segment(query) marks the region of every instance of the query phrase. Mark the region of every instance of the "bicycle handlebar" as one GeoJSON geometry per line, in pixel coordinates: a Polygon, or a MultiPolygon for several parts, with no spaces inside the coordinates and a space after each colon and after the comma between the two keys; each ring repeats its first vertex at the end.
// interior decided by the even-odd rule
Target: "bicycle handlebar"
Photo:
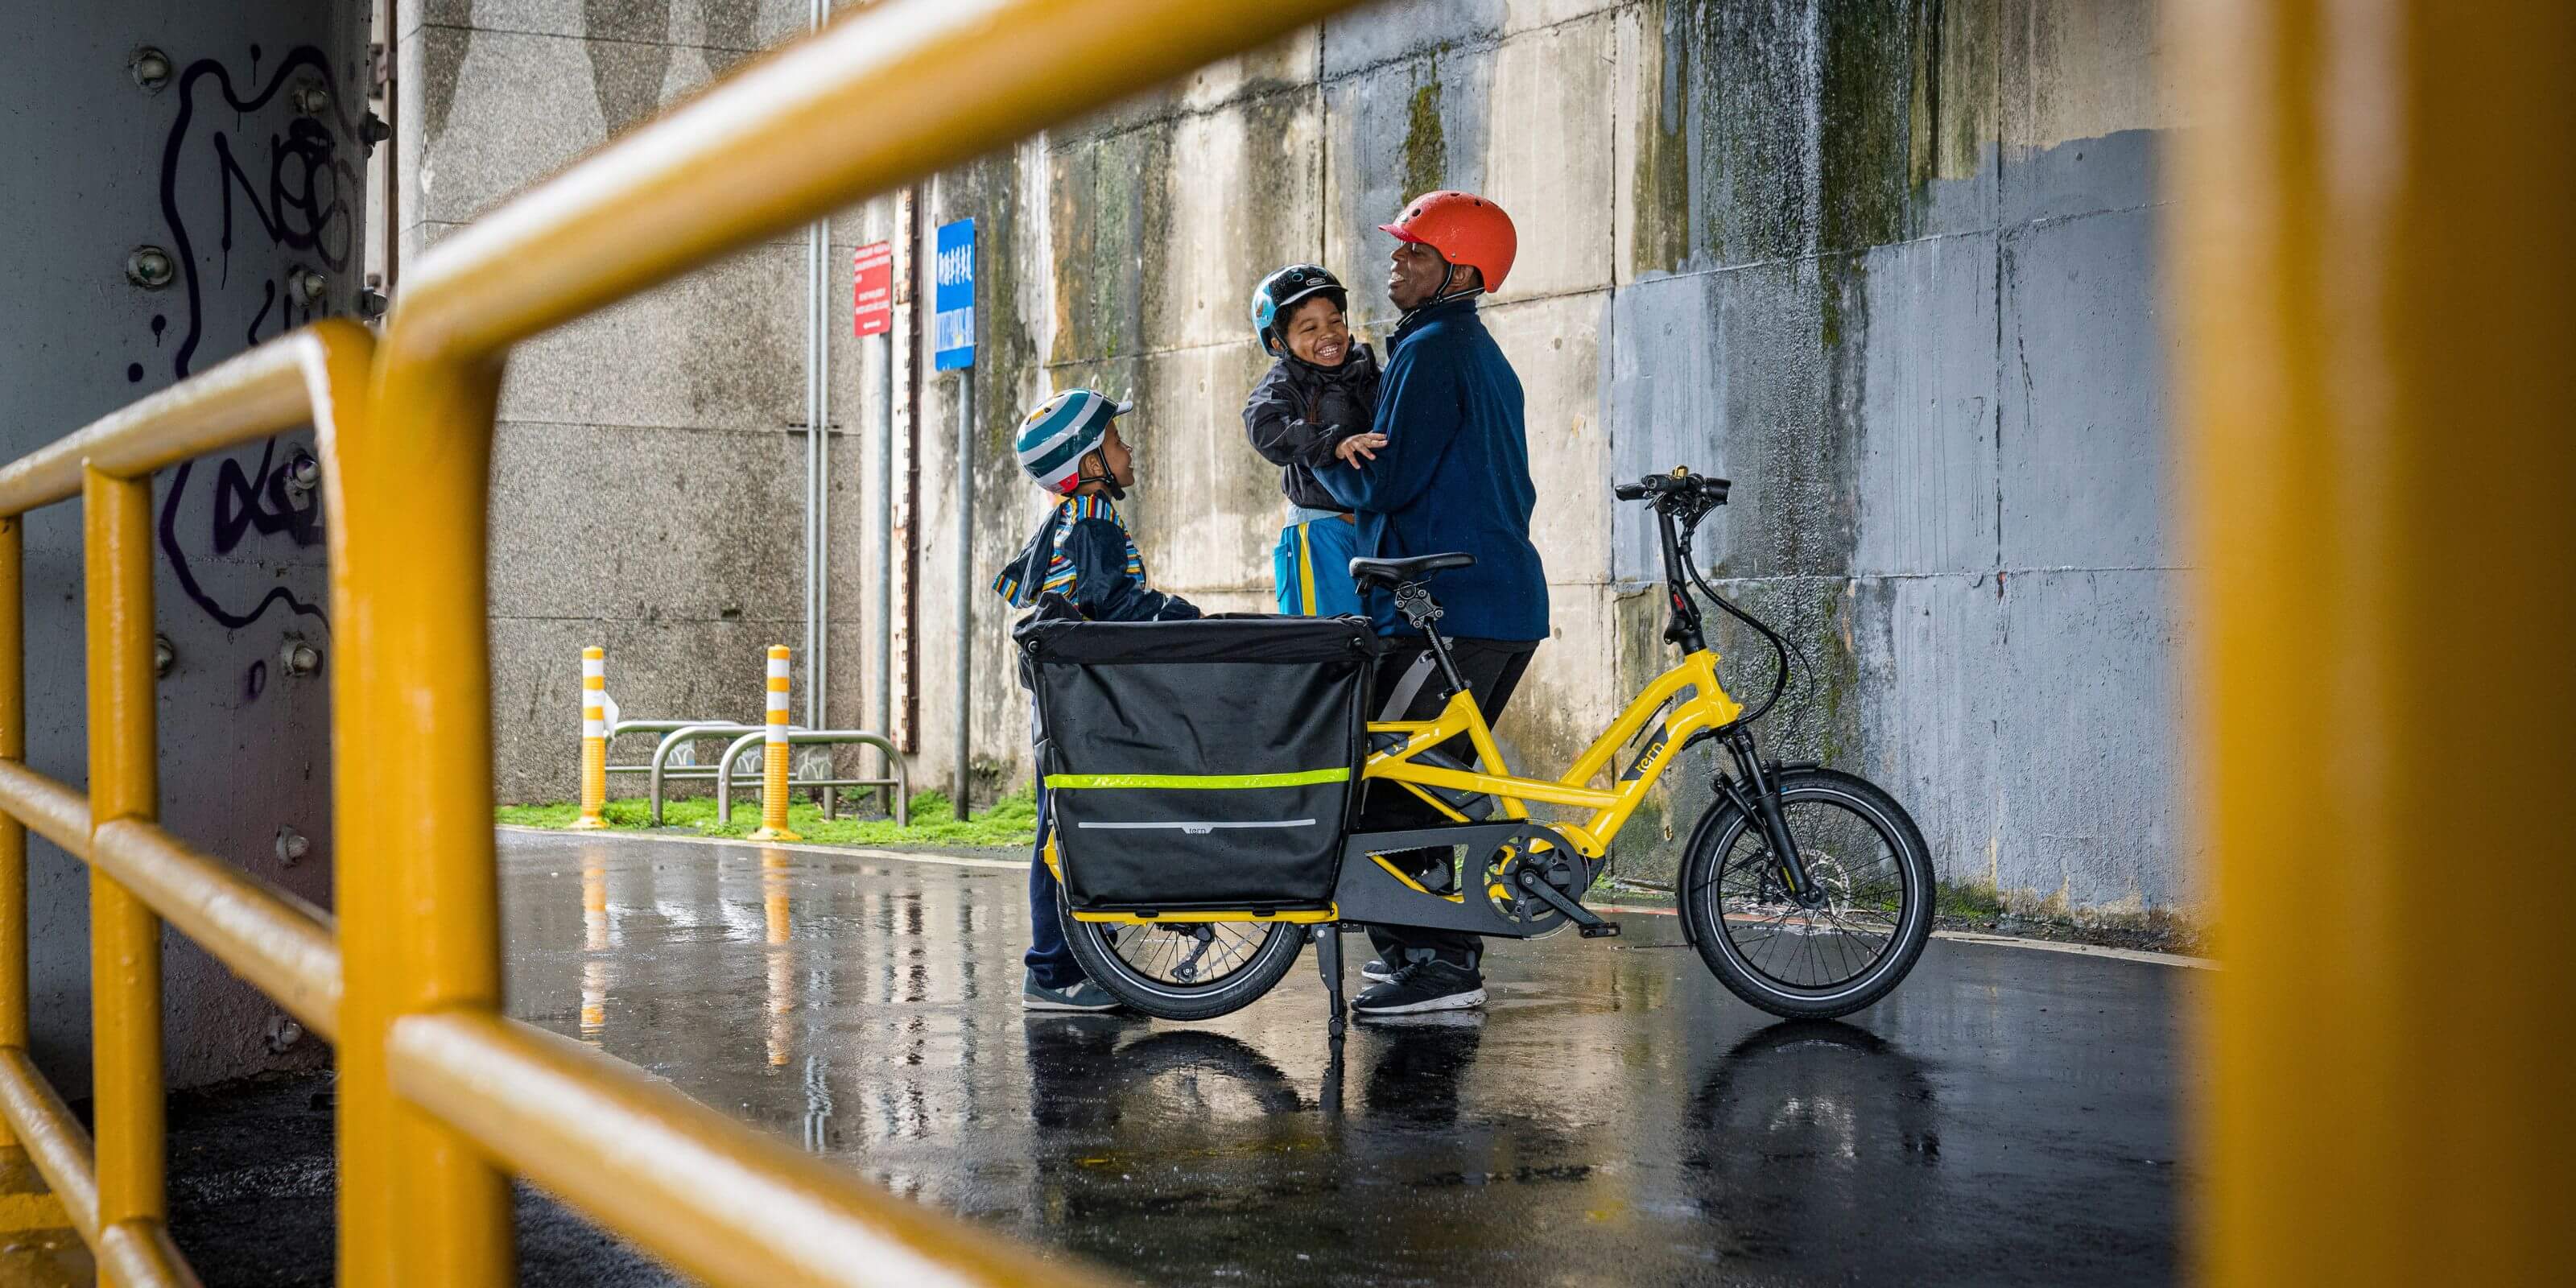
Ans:
{"type": "Polygon", "coordinates": [[[1637,500],[1653,498],[1659,503],[1675,502],[1703,509],[1726,503],[1731,484],[1730,480],[1697,475],[1688,471],[1686,467],[1677,467],[1669,474],[1645,476],[1637,482],[1614,485],[1614,495],[1621,500],[1637,500]]]}

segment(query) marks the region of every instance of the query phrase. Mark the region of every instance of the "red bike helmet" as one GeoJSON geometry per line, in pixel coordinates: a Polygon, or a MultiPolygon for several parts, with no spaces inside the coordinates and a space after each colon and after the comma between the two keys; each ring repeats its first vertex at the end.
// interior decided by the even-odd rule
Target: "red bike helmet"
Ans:
{"type": "Polygon", "coordinates": [[[1450,263],[1471,266],[1478,270],[1485,290],[1499,290],[1516,257],[1517,237],[1511,218],[1495,203],[1470,193],[1443,190],[1425,194],[1412,201],[1396,221],[1378,226],[1401,241],[1428,244],[1450,263]]]}

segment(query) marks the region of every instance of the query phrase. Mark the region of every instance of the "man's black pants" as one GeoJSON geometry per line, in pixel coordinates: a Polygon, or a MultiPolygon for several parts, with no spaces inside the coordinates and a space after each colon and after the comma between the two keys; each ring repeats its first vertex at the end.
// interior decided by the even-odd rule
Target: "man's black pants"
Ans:
{"type": "MultiPolygon", "coordinates": [[[[1437,716],[1446,703],[1446,683],[1434,664],[1425,676],[1407,677],[1428,654],[1428,644],[1395,639],[1375,670],[1371,711],[1374,720],[1428,720],[1437,716]]],[[[1499,720],[1539,643],[1450,638],[1447,642],[1451,658],[1489,724],[1499,720]]],[[[1432,956],[1472,970],[1478,968],[1482,937],[1462,932],[1371,927],[1369,935],[1381,958],[1391,967],[1432,956]]],[[[1371,782],[1362,803],[1360,827],[1367,832],[1443,825],[1451,821],[1400,783],[1371,782]]],[[[1449,889],[1450,848],[1433,848],[1385,855],[1386,859],[1436,891],[1449,889]]],[[[1473,767],[1478,757],[1469,739],[1461,735],[1442,744],[1435,750],[1473,767]]]]}

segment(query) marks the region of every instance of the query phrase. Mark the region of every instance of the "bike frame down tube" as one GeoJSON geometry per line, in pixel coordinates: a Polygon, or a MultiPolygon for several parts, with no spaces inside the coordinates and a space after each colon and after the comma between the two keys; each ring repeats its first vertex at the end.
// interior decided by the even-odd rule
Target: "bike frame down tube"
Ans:
{"type": "Polygon", "coordinates": [[[1368,755],[1362,777],[1495,797],[1508,819],[1527,819],[1526,802],[1533,801],[1591,809],[1583,824],[1551,824],[1589,858],[1599,857],[1674,758],[1670,753],[1704,730],[1724,728],[1740,717],[1743,707],[1723,691],[1716,674],[1717,653],[1704,648],[1692,651],[1646,687],[1611,726],[1583,752],[1560,780],[1535,779],[1510,775],[1483,714],[1468,691],[1454,692],[1440,715],[1432,721],[1370,723],[1370,734],[1402,734],[1404,745],[1368,755]],[[1675,706],[1645,750],[1608,791],[1586,786],[1666,705],[1687,689],[1692,695],[1675,706]],[[1504,771],[1496,773],[1451,769],[1416,762],[1414,758],[1462,734],[1470,740],[1480,764],[1504,771]]]}

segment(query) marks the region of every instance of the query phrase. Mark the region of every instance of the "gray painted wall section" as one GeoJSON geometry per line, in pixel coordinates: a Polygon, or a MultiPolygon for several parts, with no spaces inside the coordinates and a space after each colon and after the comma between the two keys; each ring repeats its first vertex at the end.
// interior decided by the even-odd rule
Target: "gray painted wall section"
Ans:
{"type": "MultiPolygon", "coordinates": [[[[137,398],[318,316],[353,309],[363,247],[364,154],[354,131],[366,96],[364,7],[310,0],[240,0],[225,4],[136,3],[52,6],[37,36],[0,43],[11,179],[0,187],[0,278],[11,285],[0,319],[0,451],[13,459],[137,398]],[[182,279],[156,292],[128,283],[124,263],[137,245],[183,249],[182,279]],[[167,52],[179,73],[167,87],[147,93],[128,72],[129,56],[147,43],[167,52]],[[324,300],[310,308],[289,294],[290,271],[319,268],[329,281],[324,300]],[[290,100],[305,83],[330,87],[329,107],[301,115],[290,100]]],[[[311,441],[301,432],[160,474],[156,626],[175,643],[176,664],[158,691],[162,817],[178,836],[328,907],[332,864],[322,527],[329,518],[280,486],[283,467],[311,441]],[[288,678],[278,656],[291,637],[321,648],[325,676],[288,678]],[[311,837],[310,853],[290,867],[274,845],[282,825],[311,837]]],[[[30,765],[75,787],[86,782],[80,514],[75,502],[29,516],[26,585],[30,765]]],[[[165,936],[168,1078],[180,1087],[324,1056],[319,1042],[279,1043],[278,1009],[179,936],[165,936]]],[[[88,1094],[87,869],[49,844],[31,842],[33,1036],[37,1060],[68,1096],[88,1094]]]]}

